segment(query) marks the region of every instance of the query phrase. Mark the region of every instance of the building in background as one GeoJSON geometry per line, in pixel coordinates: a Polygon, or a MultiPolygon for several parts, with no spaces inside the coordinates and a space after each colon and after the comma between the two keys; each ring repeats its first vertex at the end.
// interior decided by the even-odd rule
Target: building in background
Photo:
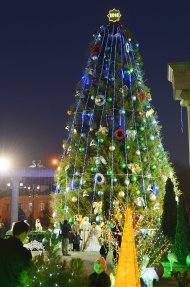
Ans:
{"type": "Polygon", "coordinates": [[[50,200],[50,194],[55,191],[54,176],[55,168],[45,168],[41,165],[33,165],[25,169],[19,170],[6,174],[0,174],[0,217],[2,222],[4,222],[8,229],[14,221],[27,219],[31,225],[33,230],[35,226],[35,219],[40,218],[45,229],[48,225],[48,216],[51,213],[49,204],[50,200]]]}

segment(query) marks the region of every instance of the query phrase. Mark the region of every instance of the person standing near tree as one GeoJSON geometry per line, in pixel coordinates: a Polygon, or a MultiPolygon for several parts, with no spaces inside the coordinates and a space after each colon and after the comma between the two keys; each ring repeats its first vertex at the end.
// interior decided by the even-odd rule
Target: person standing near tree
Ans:
{"type": "Polygon", "coordinates": [[[26,270],[29,266],[32,256],[31,251],[23,247],[23,243],[27,236],[29,229],[29,225],[23,221],[19,221],[14,224],[13,229],[13,235],[7,239],[0,239],[0,286],[5,287],[15,287],[19,285],[19,278],[22,271],[26,270]]]}
{"type": "Polygon", "coordinates": [[[63,224],[61,224],[61,228],[62,244],[62,254],[65,256],[70,256],[69,252],[68,254],[69,240],[71,231],[71,227],[69,223],[68,224],[68,220],[65,219],[63,224]]]}
{"type": "Polygon", "coordinates": [[[71,230],[72,228],[73,238],[73,251],[80,251],[80,226],[78,220],[75,220],[74,225],[73,223],[71,230]]]}
{"type": "Polygon", "coordinates": [[[111,283],[109,275],[105,272],[106,268],[106,262],[104,258],[102,257],[100,257],[95,261],[94,266],[94,270],[95,272],[91,274],[90,275],[88,279],[89,283],[89,287],[111,287],[111,283]]]}

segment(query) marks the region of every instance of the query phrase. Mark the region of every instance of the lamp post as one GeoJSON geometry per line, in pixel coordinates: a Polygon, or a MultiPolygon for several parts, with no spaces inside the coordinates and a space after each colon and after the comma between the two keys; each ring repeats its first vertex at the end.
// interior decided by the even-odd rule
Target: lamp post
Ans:
{"type": "Polygon", "coordinates": [[[189,167],[190,165],[190,62],[179,62],[177,63],[169,63],[168,66],[168,80],[172,83],[174,100],[180,100],[180,105],[187,108],[188,122],[188,132],[189,152],[189,167]]]}

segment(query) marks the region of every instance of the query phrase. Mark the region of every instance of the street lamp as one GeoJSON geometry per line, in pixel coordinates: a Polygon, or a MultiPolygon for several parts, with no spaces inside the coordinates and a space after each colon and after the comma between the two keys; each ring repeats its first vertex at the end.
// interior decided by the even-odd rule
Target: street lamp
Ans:
{"type": "Polygon", "coordinates": [[[11,162],[9,158],[4,156],[0,157],[0,172],[8,172],[6,171],[10,170],[11,166],[11,162]]]}

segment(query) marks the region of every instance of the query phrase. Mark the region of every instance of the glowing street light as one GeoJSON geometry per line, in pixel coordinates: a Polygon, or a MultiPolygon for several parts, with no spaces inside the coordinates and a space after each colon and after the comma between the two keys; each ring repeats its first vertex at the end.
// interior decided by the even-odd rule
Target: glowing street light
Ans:
{"type": "Polygon", "coordinates": [[[11,162],[9,158],[4,157],[0,157],[0,172],[4,172],[8,171],[11,167],[11,162]]]}
{"type": "Polygon", "coordinates": [[[57,160],[59,159],[53,158],[55,159],[51,159],[53,160],[51,161],[53,166],[58,166],[59,161],[57,160]]]}

